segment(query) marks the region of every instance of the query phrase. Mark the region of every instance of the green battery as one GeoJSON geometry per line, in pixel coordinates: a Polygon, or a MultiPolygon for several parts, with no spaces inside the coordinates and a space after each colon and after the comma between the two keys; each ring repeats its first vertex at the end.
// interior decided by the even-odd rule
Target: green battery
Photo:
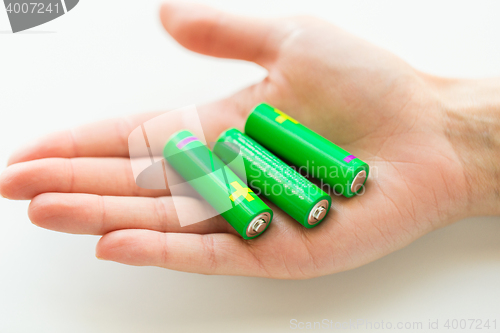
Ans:
{"type": "Polygon", "coordinates": [[[238,130],[233,128],[222,133],[215,144],[214,152],[226,165],[231,166],[234,172],[241,177],[246,176],[249,185],[261,195],[267,198],[300,223],[307,228],[311,228],[319,224],[328,212],[331,205],[331,197],[296,171],[252,139],[238,130]],[[243,157],[243,163],[230,163],[239,156],[243,157]]]}
{"type": "Polygon", "coordinates": [[[266,230],[271,222],[273,214],[271,209],[231,170],[198,139],[190,131],[184,130],[172,135],[166,144],[163,153],[166,160],[228,223],[245,239],[253,239],[266,230]]]}
{"type": "Polygon", "coordinates": [[[280,157],[295,165],[300,169],[304,168],[310,176],[319,179],[330,186],[335,192],[340,193],[346,197],[351,197],[360,192],[368,177],[370,167],[366,163],[298,122],[281,111],[267,104],[263,103],[255,107],[245,123],[245,133],[280,157]]]}

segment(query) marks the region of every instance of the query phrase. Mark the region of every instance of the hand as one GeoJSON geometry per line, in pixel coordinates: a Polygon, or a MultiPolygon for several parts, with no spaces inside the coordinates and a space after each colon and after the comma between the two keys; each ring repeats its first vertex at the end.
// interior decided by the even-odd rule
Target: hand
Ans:
{"type": "MultiPolygon", "coordinates": [[[[169,191],[140,189],[134,182],[128,158],[127,136],[132,130],[157,114],[147,114],[101,122],[50,135],[13,154],[7,169],[0,177],[0,193],[9,199],[30,199],[29,218],[40,227],[69,233],[103,235],[97,246],[96,257],[132,265],[152,265],[189,272],[301,279],[334,273],[360,266],[403,247],[428,232],[473,214],[498,214],[498,170],[488,164],[499,154],[484,148],[482,157],[489,166],[482,168],[470,159],[481,143],[477,135],[479,129],[464,110],[466,85],[477,87],[477,82],[439,79],[419,72],[395,56],[318,19],[306,17],[266,20],[233,16],[200,6],[172,3],[162,6],[161,19],[166,30],[184,47],[206,55],[252,61],[266,68],[269,74],[265,80],[230,97],[198,108],[208,140],[214,140],[225,128],[236,127],[242,129],[246,118],[253,106],[265,100],[370,164],[371,172],[364,194],[350,199],[334,196],[332,209],[324,223],[309,231],[271,204],[275,217],[268,231],[255,240],[245,241],[220,217],[180,228],[169,191]],[[496,183],[488,182],[488,171],[496,175],[496,183]]],[[[492,101],[474,104],[478,115],[492,101]]],[[[484,100],[495,95],[491,89],[481,95],[484,100]]],[[[499,124],[490,122],[481,123],[490,129],[499,124]]]]}

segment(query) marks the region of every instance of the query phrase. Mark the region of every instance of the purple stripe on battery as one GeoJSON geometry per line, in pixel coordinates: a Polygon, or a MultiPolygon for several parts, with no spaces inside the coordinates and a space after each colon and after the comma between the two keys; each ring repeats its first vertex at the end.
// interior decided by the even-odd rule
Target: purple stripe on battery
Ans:
{"type": "Polygon", "coordinates": [[[350,155],[343,159],[343,161],[345,161],[347,163],[351,162],[352,160],[357,158],[357,157],[353,155],[350,155]]]}
{"type": "Polygon", "coordinates": [[[191,142],[199,140],[196,137],[192,136],[189,137],[187,137],[178,142],[177,147],[177,148],[181,149],[191,142]]]}

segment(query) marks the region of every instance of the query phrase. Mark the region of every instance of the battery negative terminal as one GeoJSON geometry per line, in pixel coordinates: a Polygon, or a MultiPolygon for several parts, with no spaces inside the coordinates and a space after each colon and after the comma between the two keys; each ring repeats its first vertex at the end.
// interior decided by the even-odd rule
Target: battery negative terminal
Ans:
{"type": "Polygon", "coordinates": [[[358,192],[360,190],[364,183],[367,175],[365,170],[363,170],[359,172],[354,179],[351,186],[351,192],[354,193],[358,192]]]}

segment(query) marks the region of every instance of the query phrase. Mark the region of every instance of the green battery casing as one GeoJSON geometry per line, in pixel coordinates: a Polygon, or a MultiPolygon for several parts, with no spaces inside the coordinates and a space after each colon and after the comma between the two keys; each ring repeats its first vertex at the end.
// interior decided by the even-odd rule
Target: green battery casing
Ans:
{"type": "Polygon", "coordinates": [[[255,141],[237,129],[232,128],[222,133],[219,137],[214,147],[214,153],[227,165],[231,166],[234,172],[240,176],[246,175],[249,186],[262,196],[268,199],[297,221],[307,228],[312,228],[318,225],[324,218],[331,206],[331,197],[292,168],[255,141]],[[311,215],[312,209],[321,202],[326,212],[320,220],[313,219],[311,215]],[[244,163],[230,164],[239,154],[243,159],[244,163]]]}
{"type": "Polygon", "coordinates": [[[340,193],[346,197],[351,197],[362,190],[369,173],[369,167],[366,163],[300,123],[281,111],[267,104],[263,103],[255,107],[245,123],[245,133],[281,158],[299,167],[299,170],[306,170],[308,175],[318,179],[327,184],[336,192],[340,193]],[[356,178],[355,188],[351,188],[356,178]]]}
{"type": "Polygon", "coordinates": [[[254,236],[248,236],[247,231],[250,223],[257,217],[265,213],[269,214],[269,220],[266,225],[265,231],[271,223],[273,212],[254,192],[250,190],[242,180],[189,131],[183,130],[172,135],[166,144],[163,153],[166,160],[240,235],[246,239],[253,239],[260,235],[263,231],[254,236]],[[230,202],[230,207],[228,210],[228,202],[230,202]]]}

